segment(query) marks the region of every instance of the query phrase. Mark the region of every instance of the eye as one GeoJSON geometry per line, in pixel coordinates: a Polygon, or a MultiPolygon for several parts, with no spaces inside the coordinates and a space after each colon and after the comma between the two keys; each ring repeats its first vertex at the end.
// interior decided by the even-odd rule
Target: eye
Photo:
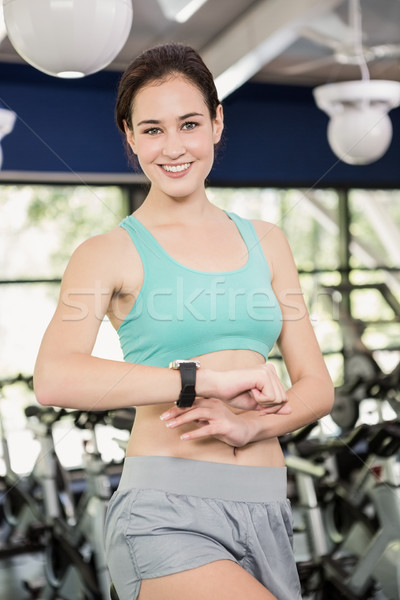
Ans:
{"type": "Polygon", "coordinates": [[[161,129],[157,127],[153,127],[148,129],[147,129],[143,132],[146,134],[148,134],[152,136],[161,133],[161,129]]]}
{"type": "Polygon", "coordinates": [[[182,125],[182,129],[187,130],[191,130],[195,129],[198,125],[198,123],[194,122],[188,122],[190,121],[186,122],[182,125]]]}

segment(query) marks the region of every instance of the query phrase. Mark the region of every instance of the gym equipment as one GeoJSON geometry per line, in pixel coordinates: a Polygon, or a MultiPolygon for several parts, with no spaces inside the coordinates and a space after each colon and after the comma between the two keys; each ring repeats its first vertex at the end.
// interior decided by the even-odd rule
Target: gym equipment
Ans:
{"type": "MultiPolygon", "coordinates": [[[[3,522],[1,558],[21,552],[28,552],[42,549],[44,544],[43,536],[49,519],[62,514],[69,518],[72,510],[72,498],[68,489],[68,484],[65,472],[55,452],[52,434],[52,427],[54,423],[61,415],[52,409],[47,409],[43,414],[43,422],[36,424],[35,435],[39,442],[40,450],[31,473],[22,477],[12,470],[7,437],[4,427],[3,417],[0,409],[0,428],[5,474],[1,479],[3,489],[2,504],[4,521],[3,522]]],[[[19,382],[23,382],[32,390],[32,377],[19,376],[1,382],[0,388],[19,382]]],[[[31,408],[27,406],[25,413],[30,414],[31,408]]]]}
{"type": "MultiPolygon", "coordinates": [[[[103,543],[103,535],[105,512],[112,489],[112,483],[116,487],[123,465],[104,461],[98,447],[98,427],[105,424],[120,429],[131,429],[135,415],[135,410],[111,411],[73,411],[35,405],[26,406],[25,412],[27,427],[32,431],[39,446],[39,453],[32,470],[28,475],[21,477],[12,472],[6,433],[2,427],[1,436],[6,474],[1,481],[4,490],[2,500],[5,525],[1,529],[3,545],[0,549],[0,558],[24,551],[40,550],[44,557],[44,573],[40,580],[23,582],[27,590],[38,600],[110,600],[111,583],[105,559],[103,543]],[[77,483],[77,474],[72,475],[61,463],[57,455],[53,436],[55,423],[66,418],[71,420],[72,427],[84,431],[82,478],[84,490],[79,494],[72,483],[77,483]]],[[[23,381],[22,375],[0,383],[0,389],[17,381],[23,381]]],[[[32,378],[26,378],[28,383],[32,386],[32,378]]],[[[117,598],[114,590],[112,598],[117,598]]]]}
{"type": "Polygon", "coordinates": [[[312,592],[322,600],[368,600],[372,599],[393,600],[400,598],[400,475],[398,467],[398,456],[400,448],[400,421],[392,421],[369,425],[363,424],[344,438],[335,438],[322,441],[305,439],[312,429],[312,425],[291,437],[285,435],[282,443],[289,452],[285,459],[289,472],[295,475],[298,508],[302,513],[309,543],[310,560],[297,564],[304,594],[312,592]],[[330,458],[340,452],[358,456],[360,467],[345,480],[336,472],[331,476],[329,465],[330,458]]]}
{"type": "Polygon", "coordinates": [[[106,562],[103,541],[104,520],[107,506],[111,493],[110,479],[107,470],[107,464],[103,461],[99,450],[96,430],[98,425],[107,423],[108,413],[104,411],[73,411],[68,414],[73,417],[75,427],[83,429],[90,434],[90,439],[83,444],[83,467],[86,483],[85,488],[75,508],[73,519],[67,519],[62,515],[58,515],[53,518],[48,528],[45,544],[45,562],[44,569],[46,582],[39,595],[39,600],[74,600],[80,598],[87,600],[105,600],[110,598],[111,583],[106,562]]]}

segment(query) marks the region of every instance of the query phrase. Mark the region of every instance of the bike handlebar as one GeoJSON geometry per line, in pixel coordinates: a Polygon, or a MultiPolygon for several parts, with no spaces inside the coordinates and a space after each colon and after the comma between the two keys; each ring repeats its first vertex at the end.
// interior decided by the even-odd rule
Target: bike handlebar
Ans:
{"type": "Polygon", "coordinates": [[[94,411],[58,409],[52,407],[37,405],[28,405],[24,410],[26,418],[35,417],[42,423],[48,427],[50,427],[57,422],[66,417],[72,418],[75,426],[80,429],[89,429],[93,430],[96,425],[109,423],[113,426],[119,429],[131,429],[135,414],[135,409],[127,410],[94,411]]]}
{"type": "MultiPolygon", "coordinates": [[[[309,427],[301,429],[297,441],[302,440],[296,446],[299,455],[305,458],[316,459],[321,458],[328,453],[332,454],[348,448],[352,448],[357,444],[361,442],[366,442],[366,455],[375,455],[386,458],[395,455],[400,449],[400,421],[395,420],[393,421],[386,421],[373,425],[361,424],[345,437],[337,437],[327,440],[321,441],[317,439],[308,440],[305,436],[309,427]]],[[[297,439],[290,433],[286,438],[286,443],[297,439]]]]}

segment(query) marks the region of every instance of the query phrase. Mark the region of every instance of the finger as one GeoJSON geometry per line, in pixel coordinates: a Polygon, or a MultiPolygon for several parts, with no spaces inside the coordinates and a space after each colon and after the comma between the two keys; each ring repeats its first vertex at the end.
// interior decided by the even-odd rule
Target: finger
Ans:
{"type": "Polygon", "coordinates": [[[266,362],[264,366],[264,368],[268,371],[272,372],[275,376],[278,376],[277,373],[275,366],[271,363],[270,362],[266,362]]]}
{"type": "Polygon", "coordinates": [[[273,413],[279,410],[288,404],[286,402],[284,403],[270,402],[268,403],[263,403],[258,404],[258,408],[255,410],[258,412],[264,412],[273,413]]]}
{"type": "Polygon", "coordinates": [[[292,413],[292,409],[290,405],[288,403],[284,403],[284,404],[275,405],[267,408],[265,407],[262,408],[258,411],[257,412],[259,416],[269,415],[274,414],[284,415],[288,415],[292,413]]]}
{"type": "Polygon", "coordinates": [[[192,410],[193,410],[194,404],[192,407],[182,408],[179,407],[175,405],[171,407],[166,411],[160,415],[160,420],[165,421],[175,418],[192,410]]]}
{"type": "Polygon", "coordinates": [[[210,437],[213,433],[212,434],[212,429],[210,425],[205,425],[201,427],[191,431],[183,433],[180,437],[181,440],[185,441],[198,439],[206,437],[210,437]]]}
{"type": "Polygon", "coordinates": [[[278,375],[274,366],[270,365],[269,367],[271,379],[271,384],[275,393],[275,397],[277,401],[282,400],[287,400],[287,394],[285,388],[278,375]]]}
{"type": "Polygon", "coordinates": [[[226,402],[227,405],[231,407],[238,408],[244,410],[252,410],[256,409],[258,405],[256,399],[252,396],[251,392],[246,392],[241,394],[226,402]]]}
{"type": "Polygon", "coordinates": [[[173,407],[168,410],[160,415],[160,419],[163,421],[168,421],[168,420],[176,418],[178,415],[182,414],[180,409],[176,407],[173,407]]]}
{"type": "Polygon", "coordinates": [[[171,429],[193,422],[209,421],[210,416],[210,410],[205,408],[199,408],[197,409],[193,409],[175,417],[176,418],[172,418],[166,422],[166,427],[171,429]]]}
{"type": "Polygon", "coordinates": [[[275,376],[271,376],[266,383],[262,389],[255,388],[251,391],[253,396],[258,403],[265,403],[274,402],[281,403],[287,401],[287,393],[284,387],[279,378],[275,376]]]}
{"type": "Polygon", "coordinates": [[[272,383],[274,389],[276,401],[286,402],[288,398],[287,396],[287,392],[285,388],[279,378],[277,376],[273,378],[272,383]]]}
{"type": "Polygon", "coordinates": [[[271,397],[267,397],[262,393],[256,389],[251,391],[251,392],[259,406],[271,406],[280,405],[288,401],[287,395],[285,391],[278,391],[270,396],[271,397]]]}
{"type": "MultiPolygon", "coordinates": [[[[274,365],[270,363],[266,363],[264,367],[269,373],[269,378],[270,386],[266,389],[270,390],[272,387],[272,392],[274,399],[278,402],[287,400],[287,394],[285,388],[282,383],[279,377],[274,365]]],[[[262,391],[265,392],[264,388],[262,391]]]]}
{"type": "Polygon", "coordinates": [[[288,415],[292,413],[292,409],[290,405],[291,404],[285,403],[277,412],[276,414],[283,415],[288,415]]]}
{"type": "Polygon", "coordinates": [[[264,402],[265,403],[269,403],[274,402],[275,399],[272,390],[268,393],[265,387],[261,392],[258,388],[253,388],[250,392],[251,395],[256,402],[260,404],[264,402]]]}

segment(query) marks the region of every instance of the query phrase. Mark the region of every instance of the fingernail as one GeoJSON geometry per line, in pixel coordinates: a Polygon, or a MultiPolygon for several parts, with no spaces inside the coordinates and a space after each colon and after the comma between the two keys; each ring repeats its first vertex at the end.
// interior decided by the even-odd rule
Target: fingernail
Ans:
{"type": "Polygon", "coordinates": [[[165,412],[167,413],[163,413],[160,417],[161,420],[165,420],[169,418],[171,416],[169,412],[165,412]]]}
{"type": "Polygon", "coordinates": [[[180,437],[181,440],[185,440],[189,438],[189,434],[185,434],[187,433],[183,434],[180,437]]]}
{"type": "Polygon", "coordinates": [[[176,421],[174,420],[171,421],[167,423],[166,422],[166,427],[174,427],[176,425],[176,421]]]}

